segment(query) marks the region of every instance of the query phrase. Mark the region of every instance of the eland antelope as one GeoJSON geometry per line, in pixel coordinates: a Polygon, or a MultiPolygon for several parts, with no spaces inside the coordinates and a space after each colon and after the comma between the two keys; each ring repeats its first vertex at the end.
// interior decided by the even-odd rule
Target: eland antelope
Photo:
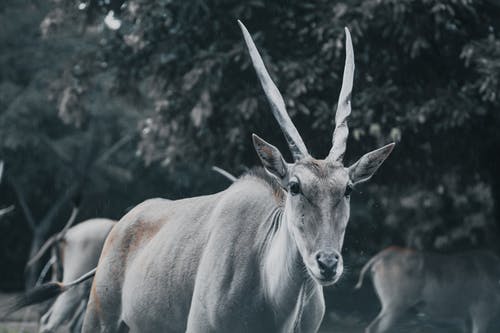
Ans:
{"type": "Polygon", "coordinates": [[[275,117],[282,129],[294,159],[294,163],[286,163],[278,149],[253,134],[253,143],[266,172],[251,172],[237,180],[227,189],[216,194],[168,202],[161,199],[149,200],[137,206],[120,220],[106,240],[95,276],[83,328],[84,332],[111,332],[122,331],[145,332],[252,332],[258,331],[313,332],[318,330],[324,314],[323,286],[334,284],[341,276],[343,269],[341,250],[349,213],[349,195],[353,186],[369,179],[393,149],[391,144],[367,154],[348,169],[342,163],[348,133],[347,118],[352,110],[350,100],[354,70],[354,58],[350,34],[346,28],[346,58],[343,83],[338,104],[332,149],[325,160],[319,160],[311,157],[286,111],[283,99],[272,81],[246,28],[239,22],[254,66],[275,117]]]}
{"type": "MultiPolygon", "coordinates": [[[[53,235],[43,244],[38,252],[28,261],[27,266],[31,265],[42,258],[45,253],[50,249],[52,254],[51,258],[42,271],[38,281],[42,281],[49,269],[52,265],[52,281],[58,281],[62,280],[63,285],[68,283],[96,267],[105,239],[116,221],[104,218],[96,218],[83,221],[77,225],[73,226],[79,211],[79,201],[77,197],[71,215],[61,231],[53,235]]],[[[84,314],[90,291],[90,280],[88,282],[78,286],[59,296],[40,320],[39,332],[62,332],[66,331],[81,332],[84,314]]]]}
{"type": "MultiPolygon", "coordinates": [[[[68,229],[61,241],[60,248],[61,255],[63,276],[62,283],[67,283],[77,278],[88,271],[96,267],[105,240],[112,227],[115,225],[116,221],[102,218],[97,218],[84,221],[68,229]]],[[[42,317],[40,321],[40,332],[61,332],[65,331],[80,332],[86,306],[90,291],[90,281],[89,281],[69,290],[58,297],[48,311],[42,317]]]]}
{"type": "Polygon", "coordinates": [[[64,291],[95,273],[83,327],[83,332],[296,332],[316,332],[320,326],[325,308],[322,287],[336,283],[344,270],[341,251],[350,210],[350,194],[353,186],[369,179],[392,151],[393,143],[365,155],[350,167],[343,167],[343,161],[348,134],[347,119],[351,112],[350,100],[354,71],[354,57],[350,35],[346,28],[346,57],[343,81],[336,113],[332,147],[326,159],[316,159],[310,156],[302,139],[287,113],[283,99],[269,75],[249,33],[243,24],[239,22],[251,59],[272,111],[282,130],[294,159],[294,163],[286,163],[278,149],[254,134],[253,144],[264,168],[249,172],[238,179],[227,189],[215,194],[173,201],[153,199],[136,206],[119,221],[108,235],[96,270],[68,284],[52,285],[49,289],[58,292],[64,291]]]}
{"type": "Polygon", "coordinates": [[[40,259],[49,248],[55,246],[57,247],[58,257],[54,257],[49,263],[53,265],[53,261],[61,261],[63,282],[56,282],[48,283],[12,299],[10,303],[3,306],[0,313],[1,318],[23,307],[42,302],[58,295],[59,296],[40,320],[39,332],[81,332],[82,325],[91,285],[87,280],[92,277],[106,238],[116,221],[103,218],[97,218],[84,221],[73,227],[69,228],[76,216],[75,211],[63,230],[50,238],[28,264],[40,259]]]}
{"type": "Polygon", "coordinates": [[[483,333],[488,332],[488,327],[491,321],[500,314],[500,259],[491,253],[484,251],[473,251],[450,255],[445,255],[415,251],[410,249],[394,247],[390,247],[380,252],[367,262],[361,271],[356,288],[360,288],[365,274],[370,271],[374,287],[382,306],[380,313],[366,329],[366,333],[375,333],[388,331],[409,309],[414,309],[432,319],[441,320],[457,319],[462,321],[464,328],[469,320],[472,333],[483,333]]]}

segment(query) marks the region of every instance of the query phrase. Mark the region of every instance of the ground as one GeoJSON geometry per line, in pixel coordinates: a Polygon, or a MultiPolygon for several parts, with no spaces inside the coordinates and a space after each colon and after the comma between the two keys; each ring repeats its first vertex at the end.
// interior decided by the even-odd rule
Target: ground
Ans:
{"type": "MultiPolygon", "coordinates": [[[[379,305],[370,284],[366,285],[359,291],[353,291],[351,287],[345,285],[326,290],[327,312],[319,333],[363,333],[364,329],[377,314],[379,305]]],[[[430,322],[424,317],[414,314],[410,314],[392,331],[400,333],[462,333],[458,326],[452,323],[434,323],[430,322]]],[[[39,308],[32,308],[23,310],[11,316],[6,320],[0,321],[0,333],[10,333],[19,332],[32,333],[37,332],[37,321],[39,308]]],[[[4,304],[13,294],[0,294],[0,304],[4,304]]],[[[491,332],[500,332],[498,324],[490,329],[491,332]]]]}

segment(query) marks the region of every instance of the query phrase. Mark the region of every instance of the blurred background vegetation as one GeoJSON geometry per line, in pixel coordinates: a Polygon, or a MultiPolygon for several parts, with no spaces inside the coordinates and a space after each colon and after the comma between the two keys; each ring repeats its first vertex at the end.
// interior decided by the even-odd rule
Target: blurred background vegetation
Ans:
{"type": "Polygon", "coordinates": [[[357,275],[357,267],[378,250],[393,244],[444,252],[486,247],[499,253],[500,201],[500,40],[498,36],[500,1],[477,0],[419,1],[377,0],[317,1],[147,0],[120,1],[112,0],[65,1],[1,0],[0,7],[0,157],[5,163],[4,179],[0,185],[0,209],[14,203],[16,210],[0,218],[0,288],[7,291],[24,287],[24,265],[31,252],[67,221],[75,195],[83,197],[81,219],[100,216],[119,219],[126,211],[146,198],[157,197],[177,198],[212,193],[228,186],[229,182],[209,169],[215,164],[237,175],[258,163],[251,142],[251,132],[261,135],[289,156],[284,139],[272,117],[246,51],[236,20],[241,19],[248,27],[286,101],[288,110],[313,156],[323,158],[330,149],[334,113],[341,83],[344,58],[344,26],[351,28],[356,60],[356,68],[346,165],[353,162],[364,153],[394,140],[399,145],[371,182],[358,188],[352,199],[352,215],[345,246],[346,260],[352,279],[357,275]]]}

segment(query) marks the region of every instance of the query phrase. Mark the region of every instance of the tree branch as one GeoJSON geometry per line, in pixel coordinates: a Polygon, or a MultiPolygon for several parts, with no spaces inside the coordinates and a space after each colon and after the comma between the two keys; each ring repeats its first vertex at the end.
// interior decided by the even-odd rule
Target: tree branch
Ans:
{"type": "Polygon", "coordinates": [[[60,161],[66,166],[70,168],[72,168],[72,161],[71,157],[67,155],[60,149],[58,149],[56,145],[45,135],[41,135],[40,138],[41,142],[43,142],[50,151],[55,154],[60,161]]]}
{"type": "Polygon", "coordinates": [[[37,227],[35,220],[31,211],[26,201],[25,196],[23,192],[18,184],[16,180],[9,176],[7,179],[8,182],[12,187],[13,188],[20,205],[24,215],[31,230],[34,231],[37,227]]]}
{"type": "Polygon", "coordinates": [[[0,161],[0,182],[1,184],[3,174],[4,166],[4,162],[2,161],[0,161]]]}
{"type": "Polygon", "coordinates": [[[48,262],[47,260],[47,262],[43,268],[36,282],[35,286],[38,286],[42,284],[44,279],[52,265],[56,262],[56,257],[52,256],[48,262]]]}
{"type": "Polygon", "coordinates": [[[14,210],[15,206],[13,205],[11,205],[5,208],[1,209],[0,210],[0,217],[1,217],[9,213],[14,210]]]}
{"type": "Polygon", "coordinates": [[[236,177],[227,171],[216,166],[212,166],[212,170],[220,174],[232,182],[235,182],[237,179],[237,177],[236,177]]]}
{"type": "Polygon", "coordinates": [[[95,164],[99,164],[104,162],[113,154],[117,151],[134,137],[134,133],[130,133],[121,138],[108,149],[104,152],[100,156],[95,163],[95,164]]]}
{"type": "Polygon", "coordinates": [[[51,236],[39,249],[37,253],[29,259],[26,265],[26,267],[32,266],[35,262],[39,260],[52,245],[58,240],[57,237],[58,234],[54,234],[56,235],[51,236]]]}
{"type": "Polygon", "coordinates": [[[57,236],[59,240],[63,239],[65,236],[69,228],[71,228],[75,221],[79,211],[79,207],[76,205],[75,205],[72,210],[71,214],[63,229],[59,232],[57,236]]]}
{"type": "Polygon", "coordinates": [[[58,198],[49,210],[45,215],[39,224],[38,229],[43,233],[48,232],[51,226],[53,221],[57,216],[66,203],[70,200],[81,187],[79,183],[75,183],[58,198]]]}

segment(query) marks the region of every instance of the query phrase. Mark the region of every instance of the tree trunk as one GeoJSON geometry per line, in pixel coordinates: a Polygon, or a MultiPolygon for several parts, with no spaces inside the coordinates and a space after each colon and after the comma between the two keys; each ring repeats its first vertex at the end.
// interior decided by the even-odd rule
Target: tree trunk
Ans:
{"type": "MultiPolygon", "coordinates": [[[[25,276],[25,290],[29,290],[35,286],[40,272],[42,268],[43,260],[38,260],[28,267],[26,267],[25,276]]],[[[36,229],[33,233],[33,237],[30,248],[29,258],[32,258],[38,251],[43,244],[45,240],[46,236],[40,230],[36,229]]]]}
{"type": "Polygon", "coordinates": [[[488,236],[491,238],[493,238],[491,244],[496,247],[496,253],[500,253],[500,244],[498,244],[498,239],[500,232],[500,179],[497,169],[492,176],[491,174],[491,180],[492,178],[491,185],[492,195],[494,203],[493,206],[493,212],[494,222],[496,230],[488,236]]]}

